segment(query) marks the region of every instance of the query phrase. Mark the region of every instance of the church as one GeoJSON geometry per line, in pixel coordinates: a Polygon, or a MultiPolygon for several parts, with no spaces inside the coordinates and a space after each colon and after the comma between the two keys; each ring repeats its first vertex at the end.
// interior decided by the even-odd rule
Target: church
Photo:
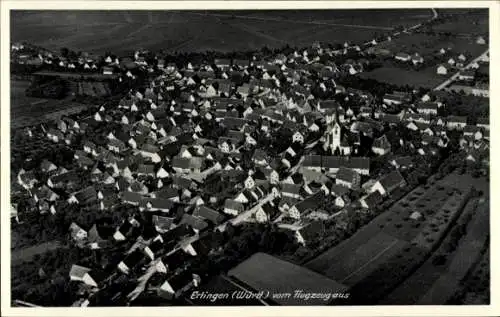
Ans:
{"type": "Polygon", "coordinates": [[[352,149],[347,140],[346,136],[342,132],[342,128],[339,123],[338,116],[338,112],[334,110],[334,112],[326,116],[327,129],[323,138],[323,149],[327,152],[331,153],[331,155],[350,155],[352,149]]]}

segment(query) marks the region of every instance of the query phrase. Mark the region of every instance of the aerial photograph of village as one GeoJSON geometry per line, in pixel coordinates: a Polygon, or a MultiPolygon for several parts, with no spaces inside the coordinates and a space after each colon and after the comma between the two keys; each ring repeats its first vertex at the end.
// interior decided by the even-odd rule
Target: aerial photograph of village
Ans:
{"type": "Polygon", "coordinates": [[[487,8],[417,8],[409,9],[177,10],[10,10],[10,302],[12,307],[197,306],[490,305],[490,207],[489,12],[487,8]]]}

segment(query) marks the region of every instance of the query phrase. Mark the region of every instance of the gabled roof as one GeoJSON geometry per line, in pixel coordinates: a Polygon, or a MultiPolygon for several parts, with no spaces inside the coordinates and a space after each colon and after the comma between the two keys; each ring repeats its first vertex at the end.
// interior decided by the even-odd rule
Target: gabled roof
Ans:
{"type": "Polygon", "coordinates": [[[372,147],[386,149],[390,149],[391,147],[391,145],[386,135],[384,133],[384,135],[374,140],[372,147]]]}
{"type": "Polygon", "coordinates": [[[74,264],[71,268],[70,271],[69,276],[77,278],[82,279],[85,274],[91,271],[91,269],[86,267],[74,264]]]}
{"type": "Polygon", "coordinates": [[[179,224],[184,224],[188,225],[194,229],[201,231],[208,227],[208,225],[206,221],[205,222],[203,218],[198,217],[185,213],[183,215],[179,224]]]}
{"type": "Polygon", "coordinates": [[[200,217],[208,220],[215,224],[219,224],[224,220],[224,216],[217,211],[213,209],[203,205],[198,207],[194,210],[193,215],[194,216],[200,217]]]}
{"type": "Polygon", "coordinates": [[[361,198],[362,199],[363,199],[370,209],[371,208],[375,206],[380,203],[383,199],[383,198],[379,191],[375,191],[361,198]]]}
{"type": "Polygon", "coordinates": [[[224,204],[224,208],[230,209],[242,212],[244,209],[244,208],[243,204],[237,201],[230,199],[226,199],[224,204]]]}
{"type": "Polygon", "coordinates": [[[462,123],[466,124],[467,122],[467,117],[465,116],[448,116],[447,118],[447,122],[458,123],[462,123]]]}
{"type": "Polygon", "coordinates": [[[325,195],[322,191],[320,191],[315,194],[303,200],[295,205],[295,207],[300,213],[304,213],[308,210],[312,210],[311,211],[318,209],[319,206],[322,200],[321,198],[325,195]]]}
{"type": "Polygon", "coordinates": [[[380,183],[386,191],[390,192],[401,184],[406,182],[405,181],[405,180],[399,171],[393,171],[388,174],[387,174],[379,180],[380,183]]]}
{"type": "Polygon", "coordinates": [[[354,183],[360,176],[357,172],[351,169],[343,167],[341,167],[338,171],[336,175],[336,179],[344,181],[350,183],[354,183]]]}

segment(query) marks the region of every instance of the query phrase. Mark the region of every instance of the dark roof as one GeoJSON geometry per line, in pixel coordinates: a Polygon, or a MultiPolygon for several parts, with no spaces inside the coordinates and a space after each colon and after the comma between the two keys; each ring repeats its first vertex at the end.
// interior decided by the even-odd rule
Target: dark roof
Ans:
{"type": "Polygon", "coordinates": [[[220,223],[224,220],[224,216],[217,211],[206,206],[200,206],[194,210],[193,215],[196,216],[204,218],[210,221],[215,224],[219,224],[220,223]]]}
{"type": "Polygon", "coordinates": [[[467,117],[465,116],[448,116],[447,119],[448,122],[452,122],[465,123],[467,122],[467,117]]]}
{"type": "Polygon", "coordinates": [[[171,270],[175,269],[179,267],[187,261],[187,260],[192,257],[181,249],[179,249],[174,252],[162,258],[162,262],[166,265],[168,266],[169,270],[171,270]]]}
{"type": "Polygon", "coordinates": [[[374,140],[372,147],[386,149],[390,149],[391,147],[391,145],[386,135],[384,133],[384,135],[374,140]]]}
{"type": "Polygon", "coordinates": [[[203,230],[208,227],[208,225],[206,221],[205,222],[203,218],[198,217],[185,213],[182,217],[180,223],[181,224],[186,224],[195,229],[200,231],[203,230]]]}
{"type": "Polygon", "coordinates": [[[360,176],[356,171],[347,168],[341,167],[336,174],[335,178],[349,183],[354,183],[360,176]]]}
{"type": "Polygon", "coordinates": [[[379,180],[384,189],[389,192],[393,191],[396,188],[405,183],[405,180],[399,171],[392,171],[379,180]]]}
{"type": "Polygon", "coordinates": [[[129,254],[123,259],[123,263],[127,265],[128,268],[132,268],[139,264],[140,261],[144,258],[144,254],[138,249],[135,250],[129,254]]]}
{"type": "Polygon", "coordinates": [[[309,155],[304,157],[303,166],[321,167],[328,168],[337,168],[344,167],[354,169],[370,169],[370,159],[367,157],[349,157],[331,156],[309,155]]]}
{"type": "Polygon", "coordinates": [[[382,196],[379,191],[375,191],[362,198],[368,206],[370,208],[377,205],[378,204],[383,200],[382,196]]]}
{"type": "Polygon", "coordinates": [[[193,281],[193,277],[192,273],[188,270],[185,270],[180,273],[175,275],[174,275],[167,279],[168,284],[170,285],[172,289],[176,292],[183,288],[189,283],[193,281]]]}
{"type": "Polygon", "coordinates": [[[397,157],[393,159],[396,165],[403,166],[410,166],[413,162],[413,158],[410,156],[400,156],[402,157],[397,157]]]}
{"type": "Polygon", "coordinates": [[[170,230],[171,227],[173,223],[174,219],[173,217],[166,217],[159,215],[153,215],[152,218],[153,224],[161,229],[166,231],[170,230]]]}
{"type": "Polygon", "coordinates": [[[321,198],[325,195],[322,191],[320,191],[315,194],[303,200],[297,204],[295,206],[300,213],[302,213],[308,210],[309,210],[313,211],[317,209],[322,200],[321,198]]]}
{"type": "Polygon", "coordinates": [[[97,193],[94,187],[92,186],[90,186],[75,193],[74,194],[75,198],[80,202],[78,203],[83,203],[95,200],[96,198],[97,200],[97,193]]]}
{"type": "Polygon", "coordinates": [[[224,208],[235,210],[240,212],[244,210],[244,206],[240,202],[232,200],[233,199],[226,199],[224,204],[224,208]]]}

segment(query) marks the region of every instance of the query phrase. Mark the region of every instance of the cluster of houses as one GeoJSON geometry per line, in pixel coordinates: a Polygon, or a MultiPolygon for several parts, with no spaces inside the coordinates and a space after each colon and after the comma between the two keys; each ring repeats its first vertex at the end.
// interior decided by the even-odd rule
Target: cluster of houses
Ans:
{"type": "MultiPolygon", "coordinates": [[[[47,176],[47,182],[41,183],[34,170],[18,171],[17,180],[31,195],[31,203],[41,213],[58,214],[62,192],[66,192],[65,204],[109,210],[121,205],[134,206],[137,212],[152,215],[152,223],[144,223],[139,216],[130,215],[111,230],[103,230],[98,223],[89,228],[75,222],[70,227],[71,236],[78,247],[96,249],[129,243],[130,247],[116,267],[116,273],[106,276],[99,264],[89,268],[76,262],[69,275],[71,280],[79,282],[88,294],[97,292],[119,276],[137,276],[137,288],[127,296],[131,301],[146,290],[154,289],[162,298],[173,299],[201,282],[198,273],[184,269],[184,263],[193,257],[206,256],[217,247],[205,238],[205,233],[215,230],[224,231],[228,224],[237,225],[244,222],[273,222],[283,229],[293,231],[299,242],[306,245],[316,229],[317,220],[331,218],[353,205],[361,211],[373,209],[396,190],[407,185],[401,172],[415,167],[412,155],[432,155],[441,147],[447,147],[449,129],[460,129],[464,135],[462,145],[474,153],[479,152],[489,144],[489,124],[483,120],[472,127],[461,117],[442,118],[437,115],[441,104],[423,98],[417,105],[409,105],[410,96],[397,92],[384,96],[384,105],[375,105],[370,93],[337,86],[334,79],[340,72],[360,69],[358,61],[336,66],[334,53],[318,45],[287,56],[280,54],[266,60],[241,60],[217,59],[211,64],[177,66],[157,58],[162,74],[152,80],[144,90],[133,90],[116,105],[101,106],[90,118],[64,117],[45,129],[45,137],[55,143],[63,143],[74,150],[73,166],[58,166],[45,159],[37,170],[47,176]],[[410,155],[391,156],[391,172],[381,175],[371,169],[371,158],[391,154],[393,142],[412,145],[414,152],[410,155]],[[310,91],[315,84],[338,95],[359,100],[360,108],[345,108],[338,100],[317,100],[310,91]],[[422,140],[419,144],[384,132],[384,125],[395,127],[402,124],[422,134],[422,140]],[[279,154],[262,145],[275,143],[285,129],[290,139],[279,140],[287,146],[279,154]],[[373,139],[370,153],[359,155],[361,137],[373,139]],[[393,104],[406,106],[400,114],[388,114],[383,109],[393,104]],[[319,74],[319,83],[310,79],[311,74],[319,74]],[[319,62],[325,54],[330,57],[327,62],[319,62]],[[153,277],[158,283],[148,283],[153,277]]],[[[139,67],[149,67],[139,53],[134,59],[139,67]]],[[[78,306],[90,305],[91,300],[87,296],[78,306]]]]}

